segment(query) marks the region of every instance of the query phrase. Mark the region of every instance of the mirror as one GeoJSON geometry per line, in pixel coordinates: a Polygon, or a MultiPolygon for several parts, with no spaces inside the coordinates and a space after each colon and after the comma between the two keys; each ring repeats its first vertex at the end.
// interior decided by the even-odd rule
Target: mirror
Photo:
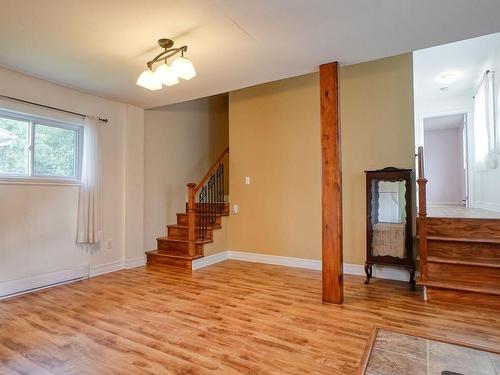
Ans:
{"type": "Polygon", "coordinates": [[[406,181],[386,181],[373,179],[371,184],[372,208],[371,222],[372,232],[372,255],[377,256],[388,256],[402,258],[406,258],[406,197],[406,181]]]}

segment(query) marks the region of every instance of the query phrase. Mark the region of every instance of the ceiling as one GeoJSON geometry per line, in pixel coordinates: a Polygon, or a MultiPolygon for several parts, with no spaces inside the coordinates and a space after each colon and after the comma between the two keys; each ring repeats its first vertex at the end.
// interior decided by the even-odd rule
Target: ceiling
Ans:
{"type": "Polygon", "coordinates": [[[425,118],[424,121],[424,130],[438,130],[463,128],[464,124],[464,114],[455,114],[453,115],[441,116],[437,117],[425,118]]]}
{"type": "Polygon", "coordinates": [[[414,87],[416,100],[437,100],[460,95],[468,95],[473,96],[486,70],[492,68],[496,56],[500,57],[500,33],[488,35],[414,52],[414,87]],[[456,81],[450,84],[442,84],[439,79],[446,72],[456,73],[458,77],[456,81]],[[443,87],[448,89],[442,92],[443,87]]]}
{"type": "Polygon", "coordinates": [[[361,62],[500,31],[500,2],[496,0],[471,1],[467,0],[278,0],[72,0],[0,0],[0,65],[86,92],[148,108],[192,99],[315,71],[319,64],[334,61],[346,64],[361,62]],[[163,36],[174,39],[177,45],[188,44],[188,56],[196,66],[198,76],[190,81],[183,81],[179,85],[152,92],[135,85],[136,78],[145,67],[145,62],[161,51],[155,41],[163,36]]]}

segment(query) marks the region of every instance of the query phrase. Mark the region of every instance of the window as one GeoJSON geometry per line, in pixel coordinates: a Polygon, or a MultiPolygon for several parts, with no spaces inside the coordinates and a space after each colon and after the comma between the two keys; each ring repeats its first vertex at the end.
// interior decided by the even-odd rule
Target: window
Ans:
{"type": "Polygon", "coordinates": [[[475,166],[478,171],[483,171],[488,169],[492,169],[496,167],[496,161],[494,153],[495,145],[495,122],[494,101],[493,72],[487,70],[474,98],[474,144],[475,166]]]}
{"type": "Polygon", "coordinates": [[[0,178],[7,178],[57,180],[67,180],[74,181],[80,179],[80,170],[83,135],[83,127],[76,125],[68,124],[57,121],[5,112],[0,112],[0,178]]]}

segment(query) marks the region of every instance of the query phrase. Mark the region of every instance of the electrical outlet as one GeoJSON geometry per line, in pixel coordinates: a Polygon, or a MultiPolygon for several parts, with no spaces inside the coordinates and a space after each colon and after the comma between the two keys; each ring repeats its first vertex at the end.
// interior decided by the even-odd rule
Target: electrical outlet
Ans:
{"type": "Polygon", "coordinates": [[[112,247],[112,243],[111,239],[107,239],[109,240],[106,240],[106,249],[111,249],[112,247]]]}
{"type": "Polygon", "coordinates": [[[239,206],[237,204],[233,204],[233,208],[232,211],[234,215],[238,214],[239,210],[239,206]]]}
{"type": "Polygon", "coordinates": [[[245,179],[245,184],[249,185],[251,183],[251,179],[250,176],[246,176],[245,179]]]}

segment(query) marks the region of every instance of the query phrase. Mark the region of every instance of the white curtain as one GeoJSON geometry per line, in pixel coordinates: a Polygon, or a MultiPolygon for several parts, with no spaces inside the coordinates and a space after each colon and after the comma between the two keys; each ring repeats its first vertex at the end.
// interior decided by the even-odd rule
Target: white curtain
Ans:
{"type": "Polygon", "coordinates": [[[99,123],[97,118],[87,116],[84,123],[84,135],[82,165],[80,189],[79,196],[77,226],[77,238],[76,242],[82,244],[97,244],[102,240],[101,213],[101,151],[99,127],[99,123]]]}
{"type": "Polygon", "coordinates": [[[476,170],[481,171],[496,168],[495,145],[495,126],[494,89],[493,85],[494,81],[493,72],[487,72],[474,98],[474,144],[475,164],[476,170]]]}

